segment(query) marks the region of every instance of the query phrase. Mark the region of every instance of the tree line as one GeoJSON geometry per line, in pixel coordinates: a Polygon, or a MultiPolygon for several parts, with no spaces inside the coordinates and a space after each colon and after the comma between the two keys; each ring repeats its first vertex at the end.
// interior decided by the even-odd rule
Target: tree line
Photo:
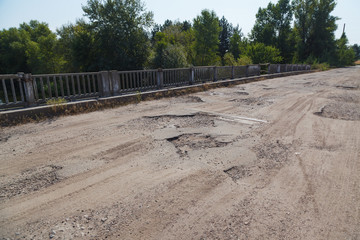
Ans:
{"type": "Polygon", "coordinates": [[[204,10],[191,21],[184,22],[167,20],[162,24],[154,24],[153,13],[146,10],[141,0],[88,0],[83,9],[85,19],[81,19],[71,24],[64,25],[54,33],[49,29],[48,24],[34,20],[22,24],[17,28],[3,29],[0,33],[0,73],[32,72],[37,73],[82,72],[108,70],[133,70],[151,68],[175,68],[193,66],[220,65],[241,65],[263,63],[327,63],[333,66],[352,65],[355,59],[360,59],[359,45],[349,46],[345,32],[340,39],[335,39],[336,22],[338,18],[332,15],[336,5],[335,0],[280,0],[276,3],[270,3],[264,8],[259,8],[254,25],[249,35],[245,36],[239,26],[233,26],[225,17],[219,18],[214,11],[204,10]]]}

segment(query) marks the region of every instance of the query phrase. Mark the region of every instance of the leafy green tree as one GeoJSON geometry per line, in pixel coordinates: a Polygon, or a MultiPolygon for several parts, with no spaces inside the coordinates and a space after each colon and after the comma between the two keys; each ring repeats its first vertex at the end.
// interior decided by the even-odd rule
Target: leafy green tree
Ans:
{"type": "Polygon", "coordinates": [[[192,64],[190,65],[195,65],[195,58],[196,54],[194,46],[195,44],[195,32],[192,26],[189,29],[184,32],[183,42],[184,50],[186,53],[187,63],[192,64]]]}
{"type": "Polygon", "coordinates": [[[234,57],[232,53],[230,52],[226,52],[228,53],[225,53],[223,60],[224,64],[222,65],[227,66],[236,66],[237,64],[237,62],[234,57]]]}
{"type": "Polygon", "coordinates": [[[251,58],[251,59],[254,64],[265,63],[278,63],[282,62],[283,58],[280,56],[280,50],[274,47],[270,46],[266,46],[265,44],[261,43],[252,43],[254,44],[249,44],[246,48],[246,53],[245,55],[251,58]]]}
{"type": "Polygon", "coordinates": [[[244,44],[242,41],[243,34],[242,33],[240,28],[239,30],[239,26],[237,26],[233,28],[233,33],[231,37],[230,38],[229,47],[229,51],[231,52],[235,59],[237,59],[240,57],[241,53],[243,50],[244,44]]]}
{"type": "Polygon", "coordinates": [[[241,56],[237,61],[237,65],[241,66],[242,65],[249,65],[253,64],[253,62],[251,58],[245,55],[241,56]]]}
{"type": "Polygon", "coordinates": [[[120,70],[141,69],[147,60],[150,53],[150,43],[145,29],[151,26],[153,19],[153,13],[145,11],[143,3],[139,0],[88,0],[87,5],[83,7],[84,15],[89,18],[91,28],[95,35],[95,41],[98,59],[97,64],[99,69],[105,70],[114,69],[120,70]]]}
{"type": "Polygon", "coordinates": [[[284,60],[288,62],[292,59],[292,54],[293,50],[290,42],[291,24],[293,14],[292,13],[292,8],[289,0],[280,0],[275,4],[270,2],[266,8],[259,8],[258,12],[256,15],[256,21],[250,35],[250,39],[255,42],[263,43],[268,46],[273,46],[279,49],[284,60]]]}
{"type": "Polygon", "coordinates": [[[32,20],[28,23],[22,23],[18,29],[13,28],[1,31],[0,36],[1,36],[0,41],[0,71],[3,73],[30,72],[35,74],[38,73],[55,73],[59,72],[64,62],[62,57],[57,50],[57,39],[55,34],[51,31],[46,23],[42,23],[32,20]]]}
{"type": "Polygon", "coordinates": [[[57,30],[59,36],[58,47],[60,51],[64,57],[66,63],[62,71],[69,72],[99,71],[101,70],[97,64],[98,54],[98,50],[95,41],[95,34],[91,29],[90,25],[86,23],[82,20],[78,20],[75,25],[70,24],[66,26],[64,26],[57,30]]]}
{"type": "Polygon", "coordinates": [[[178,44],[172,45],[174,44],[169,44],[163,52],[163,55],[164,65],[161,67],[166,68],[181,68],[188,67],[188,65],[185,52],[183,46],[178,44]]]}
{"type": "Polygon", "coordinates": [[[293,17],[292,7],[290,1],[291,0],[279,0],[274,9],[276,22],[275,20],[276,35],[277,33],[276,39],[276,43],[275,47],[279,48],[282,58],[283,56],[283,61],[287,62],[291,62],[293,57],[294,45],[291,40],[292,40],[291,35],[292,30],[291,28],[291,24],[293,17]]]}
{"type": "Polygon", "coordinates": [[[156,33],[161,32],[161,26],[162,28],[161,24],[154,24],[154,25],[151,31],[151,43],[154,44],[155,44],[155,37],[156,33]]]}
{"type": "Polygon", "coordinates": [[[182,30],[186,32],[187,31],[192,28],[191,22],[185,20],[182,24],[182,30]]]}
{"type": "Polygon", "coordinates": [[[269,46],[273,45],[274,47],[276,40],[276,32],[275,27],[274,10],[275,6],[274,4],[270,2],[267,7],[268,8],[259,8],[259,9],[256,15],[256,19],[255,24],[252,30],[250,35],[250,39],[255,42],[259,42],[269,46]]]}
{"type": "Polygon", "coordinates": [[[62,56],[58,53],[57,48],[57,39],[56,34],[51,31],[46,23],[41,23],[37,21],[32,20],[29,24],[25,23],[21,24],[19,29],[27,32],[30,37],[30,41],[27,42],[26,57],[27,55],[27,62],[30,72],[35,73],[58,73],[64,63],[62,56]]]}
{"type": "Polygon", "coordinates": [[[155,37],[156,44],[155,45],[155,53],[150,60],[150,68],[180,68],[188,66],[186,55],[184,48],[184,46],[178,43],[174,42],[172,35],[167,35],[162,32],[158,32],[155,37]]]}
{"type": "Polygon", "coordinates": [[[0,73],[5,74],[15,73],[20,71],[27,72],[31,72],[27,64],[26,49],[27,43],[30,39],[29,34],[24,31],[20,31],[16,28],[12,28],[0,31],[0,73]]]}
{"type": "Polygon", "coordinates": [[[314,13],[314,0],[294,0],[293,3],[294,15],[295,19],[294,26],[294,34],[296,37],[296,44],[295,61],[305,61],[310,55],[310,50],[306,47],[309,43],[310,35],[314,13]]]}
{"type": "Polygon", "coordinates": [[[293,0],[295,20],[294,29],[296,37],[296,49],[295,60],[300,61],[304,61],[309,57],[317,59],[321,62],[328,61],[334,56],[336,47],[335,46],[335,37],[334,33],[337,28],[336,21],[338,18],[331,15],[332,12],[335,8],[336,4],[335,0],[323,0],[319,1],[315,0],[293,0]]]}
{"type": "Polygon", "coordinates": [[[162,31],[167,28],[173,25],[173,21],[172,21],[168,19],[166,20],[165,21],[163,25],[162,24],[161,31],[162,31]]]}
{"type": "Polygon", "coordinates": [[[311,31],[309,49],[310,47],[311,54],[320,59],[320,61],[324,61],[328,59],[330,54],[334,51],[335,47],[335,32],[337,28],[336,21],[338,18],[330,14],[335,9],[336,5],[336,0],[323,0],[318,2],[317,0],[314,12],[314,17],[315,21],[311,31]]]}
{"type": "Polygon", "coordinates": [[[194,19],[193,28],[194,28],[195,40],[194,49],[196,54],[195,61],[195,65],[210,65],[218,63],[220,59],[218,55],[217,56],[219,41],[219,36],[221,29],[219,25],[219,21],[215,11],[203,10],[200,16],[198,16],[194,19]]]}
{"type": "Polygon", "coordinates": [[[149,67],[154,68],[170,68],[183,67],[188,66],[188,62],[192,62],[193,55],[192,46],[194,41],[191,26],[188,22],[181,22],[175,21],[170,24],[170,20],[165,22],[169,23],[159,27],[160,31],[155,34],[153,46],[153,53],[150,57],[149,63],[149,67]]]}
{"type": "Polygon", "coordinates": [[[355,59],[358,60],[360,59],[360,46],[358,44],[354,44],[352,47],[355,53],[355,59]]]}
{"type": "Polygon", "coordinates": [[[340,67],[354,65],[354,63],[356,59],[355,53],[353,49],[354,48],[349,47],[348,44],[348,40],[345,33],[344,33],[339,40],[338,40],[336,45],[337,45],[336,53],[337,59],[336,65],[340,67]]]}
{"type": "Polygon", "coordinates": [[[184,44],[184,37],[185,33],[182,29],[183,26],[182,23],[177,22],[163,29],[162,32],[163,33],[166,35],[168,42],[170,42],[172,44],[184,44]]]}
{"type": "Polygon", "coordinates": [[[233,28],[232,26],[224,16],[220,19],[219,24],[221,29],[219,37],[219,52],[221,57],[223,58],[226,52],[227,53],[229,51],[230,45],[230,38],[232,34],[232,30],[233,28]]]}
{"type": "Polygon", "coordinates": [[[164,68],[165,63],[164,52],[165,50],[168,46],[170,44],[165,33],[161,32],[157,32],[155,35],[155,53],[150,61],[150,67],[155,68],[164,68]]]}

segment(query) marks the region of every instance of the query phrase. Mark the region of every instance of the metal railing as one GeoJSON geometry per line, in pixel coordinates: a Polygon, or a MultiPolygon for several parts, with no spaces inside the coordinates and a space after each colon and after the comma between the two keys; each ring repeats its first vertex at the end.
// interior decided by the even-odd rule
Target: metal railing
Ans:
{"type": "Polygon", "coordinates": [[[297,64],[269,64],[267,73],[270,74],[286,72],[297,71],[311,70],[311,65],[297,64]]]}
{"type": "Polygon", "coordinates": [[[48,99],[56,98],[73,99],[88,98],[92,97],[99,96],[99,89],[98,85],[99,77],[97,72],[90,72],[86,73],[57,74],[31,75],[34,92],[35,101],[39,103],[45,102],[48,99]]]}
{"type": "MultiPolygon", "coordinates": [[[[142,70],[140,71],[111,71],[109,75],[110,83],[110,88],[111,86],[110,93],[111,95],[115,95],[124,93],[129,92],[142,91],[150,89],[153,89],[157,87],[157,70],[142,70]]],[[[106,80],[106,72],[104,72],[102,80],[106,80]]]]}
{"type": "Polygon", "coordinates": [[[170,86],[178,86],[185,85],[189,84],[190,80],[191,73],[191,69],[187,68],[183,68],[179,69],[163,69],[163,86],[167,87],[170,86]]]}
{"type": "Polygon", "coordinates": [[[0,75],[0,77],[2,88],[0,88],[0,108],[8,108],[20,106],[25,106],[26,102],[25,101],[23,80],[22,82],[21,76],[17,75],[0,75]]]}
{"type": "MultiPolygon", "coordinates": [[[[21,73],[9,75],[0,75],[0,110],[10,108],[39,105],[51,99],[63,98],[69,100],[114,96],[126,93],[133,92],[160,89],[166,87],[180,86],[222,80],[247,77],[260,75],[261,69],[260,65],[248,65],[246,66],[213,66],[171,69],[144,70],[134,71],[109,71],[78,73],[50,74],[33,75],[21,73]]],[[[271,74],[295,71],[306,71],[311,69],[311,65],[287,64],[269,64],[267,68],[267,74],[271,74]]]]}

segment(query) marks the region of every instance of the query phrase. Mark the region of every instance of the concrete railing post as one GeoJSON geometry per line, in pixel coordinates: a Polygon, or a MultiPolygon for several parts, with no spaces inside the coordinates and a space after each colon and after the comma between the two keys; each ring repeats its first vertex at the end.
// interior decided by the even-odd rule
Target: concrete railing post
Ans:
{"type": "Polygon", "coordinates": [[[280,73],[281,71],[281,65],[279,64],[277,64],[277,73],[280,73]]]}
{"type": "Polygon", "coordinates": [[[191,67],[190,70],[189,84],[191,85],[194,84],[194,78],[195,74],[194,71],[194,67],[191,67]]]}
{"type": "Polygon", "coordinates": [[[246,68],[245,73],[246,77],[249,77],[249,65],[246,65],[246,68]]]}
{"type": "Polygon", "coordinates": [[[214,73],[213,80],[213,81],[217,81],[217,68],[215,65],[213,68],[214,73]]]}
{"type": "Polygon", "coordinates": [[[157,74],[157,85],[158,89],[162,89],[163,87],[163,69],[159,68],[157,74]]]}
{"type": "Polygon", "coordinates": [[[31,74],[25,74],[21,72],[19,72],[18,75],[21,79],[23,83],[24,88],[25,98],[27,106],[32,106],[36,105],[35,102],[35,94],[32,79],[31,74]]]}
{"type": "Polygon", "coordinates": [[[100,74],[100,87],[99,85],[100,95],[102,97],[109,97],[111,95],[110,88],[110,81],[109,72],[107,71],[101,71],[100,74]]]}
{"type": "Polygon", "coordinates": [[[232,66],[231,73],[231,79],[234,79],[235,77],[235,68],[236,67],[232,66]]]}
{"type": "Polygon", "coordinates": [[[113,95],[119,94],[120,88],[120,78],[118,72],[119,71],[113,70],[111,72],[111,76],[112,94],[113,95]]]}

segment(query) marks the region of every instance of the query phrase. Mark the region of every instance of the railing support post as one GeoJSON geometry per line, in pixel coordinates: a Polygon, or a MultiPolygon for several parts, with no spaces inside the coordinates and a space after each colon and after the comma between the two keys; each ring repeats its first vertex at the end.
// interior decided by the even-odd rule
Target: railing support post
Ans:
{"type": "Polygon", "coordinates": [[[110,90],[110,81],[109,72],[107,71],[101,71],[100,74],[100,87],[99,85],[100,95],[102,97],[109,97],[111,95],[110,90]]]}
{"type": "Polygon", "coordinates": [[[191,67],[190,70],[190,74],[189,83],[190,85],[194,84],[194,78],[195,74],[194,71],[194,67],[191,67]]]}
{"type": "Polygon", "coordinates": [[[19,78],[21,78],[23,83],[25,95],[25,98],[27,106],[35,106],[35,96],[32,79],[31,74],[25,74],[21,72],[18,73],[19,78]]]}
{"type": "Polygon", "coordinates": [[[234,79],[235,77],[235,68],[236,67],[232,66],[231,73],[231,79],[234,79]]]}
{"type": "Polygon", "coordinates": [[[118,71],[114,70],[111,71],[111,75],[112,91],[111,90],[112,94],[113,95],[119,94],[120,87],[119,82],[120,84],[120,80],[119,76],[118,71]]]}
{"type": "Polygon", "coordinates": [[[213,81],[217,81],[217,68],[215,65],[213,69],[214,69],[214,72],[213,81]]]}
{"type": "Polygon", "coordinates": [[[249,78],[249,65],[246,65],[246,74],[245,72],[247,78],[248,76],[249,78]]]}
{"type": "Polygon", "coordinates": [[[163,69],[159,68],[157,74],[157,85],[158,89],[162,89],[163,87],[163,69]]]}

